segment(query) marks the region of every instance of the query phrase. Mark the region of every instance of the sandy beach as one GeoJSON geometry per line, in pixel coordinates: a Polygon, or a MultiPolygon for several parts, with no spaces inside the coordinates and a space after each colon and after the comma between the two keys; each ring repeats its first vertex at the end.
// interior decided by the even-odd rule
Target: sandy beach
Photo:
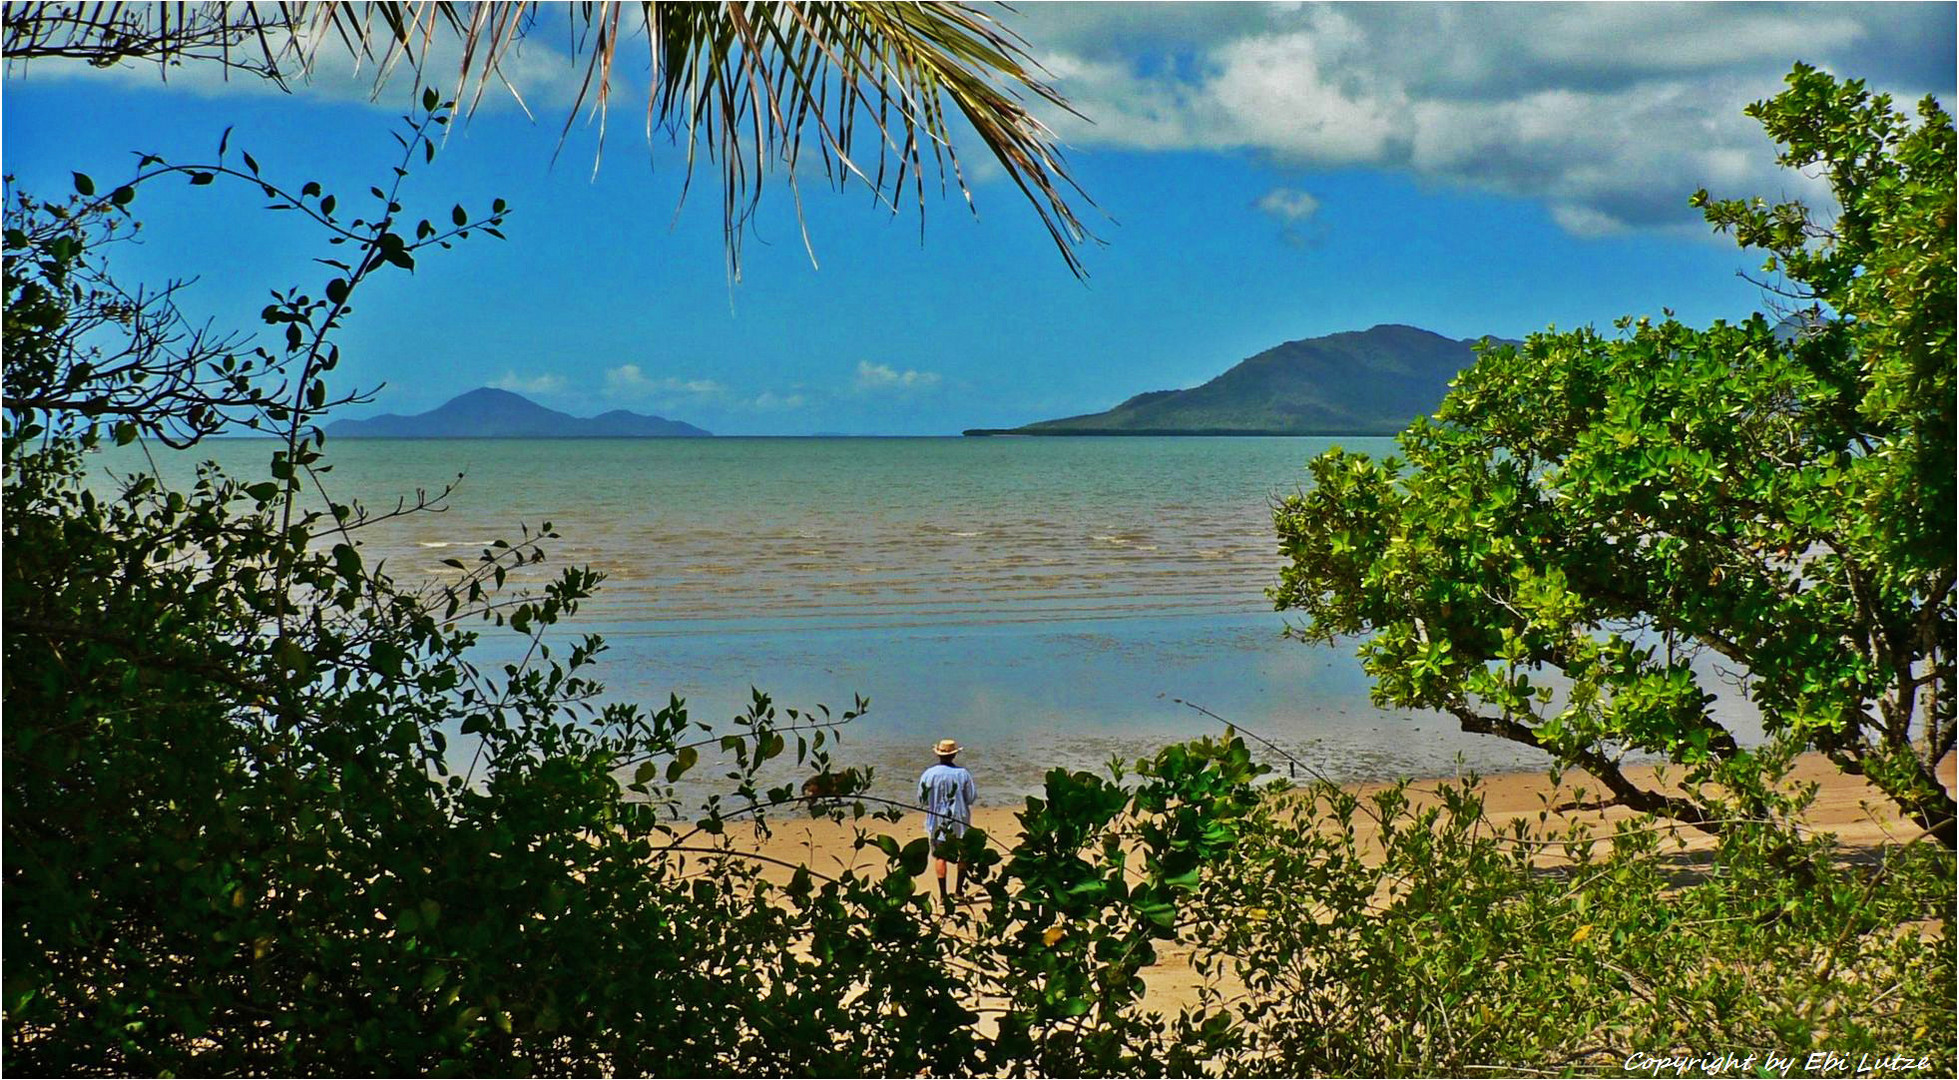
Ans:
{"type": "MultiPolygon", "coordinates": [[[[1819,791],[1802,819],[1810,829],[1835,834],[1845,846],[1862,847],[1910,841],[1920,830],[1902,819],[1891,802],[1861,778],[1843,774],[1819,754],[1801,757],[1788,778],[1793,783],[1817,782],[1819,791]]],[[[884,857],[874,849],[853,850],[854,824],[780,817],[772,821],[773,835],[757,843],[756,850],[772,858],[826,872],[880,865],[884,857]]],[[[1600,786],[1586,774],[1572,770],[1555,788],[1543,771],[1480,777],[1488,817],[1497,823],[1581,798],[1598,799],[1600,786]]],[[[1007,843],[1018,834],[1017,817],[1025,802],[987,803],[984,791],[974,813],[974,824],[1007,843]]],[[[888,833],[906,842],[922,833],[921,818],[910,813],[896,823],[866,820],[862,825],[869,834],[888,833]]],[[[1560,820],[1610,822],[1634,816],[1629,810],[1616,807],[1600,811],[1580,811],[1556,815],[1560,820]]],[[[1418,801],[1451,778],[1416,780],[1409,788],[1418,801]]],[[[1691,848],[1710,846],[1713,839],[1695,829],[1680,829],[1691,848]]],[[[1948,756],[1940,768],[1941,779],[1951,787],[1958,756],[1948,756]]],[[[1626,770],[1634,781],[1648,784],[1656,773],[1654,766],[1626,770]]],[[[1345,785],[1348,790],[1365,793],[1387,785],[1374,783],[1345,785]]],[[[1678,769],[1661,769],[1662,777],[1677,773],[1678,769]]]]}
{"type": "MultiPolygon", "coordinates": [[[[1911,841],[1921,830],[1901,818],[1890,801],[1860,778],[1843,774],[1819,754],[1800,758],[1788,778],[1789,783],[1817,783],[1817,794],[1801,820],[1808,829],[1833,834],[1849,850],[1911,841]]],[[[787,818],[772,822],[772,835],[754,842],[755,851],[783,864],[808,865],[813,871],[834,874],[846,869],[879,872],[885,859],[875,847],[854,848],[854,839],[859,829],[872,836],[885,832],[906,843],[923,833],[920,815],[910,813],[896,823],[866,819],[859,823],[787,818]]],[[[1517,817],[1533,818],[1549,808],[1599,797],[1600,786],[1588,774],[1567,772],[1557,786],[1542,772],[1493,775],[1479,778],[1488,818],[1496,825],[1517,817]]],[[[1180,1004],[1194,1003],[1199,978],[1190,966],[1191,947],[1180,943],[1162,949],[1162,960],[1146,973],[1151,1007],[1173,1013],[1180,1004]]],[[[1016,815],[1025,805],[1017,799],[1013,805],[987,804],[975,807],[974,824],[1006,844],[1019,834],[1016,815]]],[[[1550,823],[1589,821],[1603,826],[1636,815],[1616,807],[1602,810],[1578,810],[1552,814],[1550,823]]],[[[1676,833],[1689,850],[1705,850],[1715,843],[1711,835],[1679,825],[1676,833]]],[[[1414,781],[1408,789],[1417,805],[1430,798],[1445,778],[1414,781]]],[[[1953,785],[1956,755],[1945,758],[1939,773],[1947,787],[1953,785]]],[[[1643,784],[1653,781],[1655,767],[1627,769],[1629,777],[1643,784]]],[[[782,882],[791,872],[782,865],[771,865],[764,876],[782,882]]],[[[1362,794],[1387,786],[1379,783],[1344,785],[1362,794]]],[[[935,888],[928,876],[917,881],[920,892],[935,888]]],[[[1365,842],[1372,824],[1357,819],[1365,842]]],[[[1679,770],[1660,768],[1661,779],[1679,770]]],[[[746,842],[750,836],[742,829],[736,838],[746,842]]]]}

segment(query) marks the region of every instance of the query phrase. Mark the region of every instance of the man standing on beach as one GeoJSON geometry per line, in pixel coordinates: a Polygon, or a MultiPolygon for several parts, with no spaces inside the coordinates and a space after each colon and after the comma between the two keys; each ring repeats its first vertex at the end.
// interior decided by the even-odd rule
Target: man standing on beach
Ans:
{"type": "MultiPolygon", "coordinates": [[[[948,848],[965,835],[971,819],[971,806],[976,800],[976,788],[970,772],[954,763],[954,758],[962,749],[956,741],[950,738],[939,740],[934,749],[939,762],[925,770],[919,780],[919,800],[926,813],[926,833],[933,857],[942,909],[949,908],[946,879],[948,848]]],[[[953,861],[956,867],[953,892],[963,891],[963,868],[953,851],[953,861]]]]}

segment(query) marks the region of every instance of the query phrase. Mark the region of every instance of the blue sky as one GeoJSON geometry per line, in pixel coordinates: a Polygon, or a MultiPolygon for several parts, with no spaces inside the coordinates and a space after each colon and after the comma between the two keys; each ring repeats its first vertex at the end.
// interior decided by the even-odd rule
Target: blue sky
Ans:
{"type": "MultiPolygon", "coordinates": [[[[984,168],[974,178],[975,217],[956,196],[928,201],[922,242],[917,214],[884,212],[859,188],[836,193],[806,179],[802,207],[818,263],[805,250],[787,188],[772,186],[745,246],[739,283],[726,275],[718,200],[707,172],[676,215],[682,164],[666,141],[646,142],[633,85],[621,91],[595,175],[596,131],[580,122],[553,161],[576,74],[550,33],[539,33],[517,74],[536,120],[493,92],[406,190],[410,212],[433,219],[504,196],[514,208],[504,242],[481,236],[368,284],[342,340],[341,387],[385,385],[374,405],[349,414],[422,411],[475,386],[501,385],[581,416],[617,407],[681,418],[727,434],[941,434],[1098,410],[1143,390],[1193,385],[1278,342],[1397,321],[1461,337],[1593,324],[1670,307],[1690,323],[1741,317],[1764,305],[1759,290],[1736,276],[1761,260],[1706,232],[1685,200],[1701,184],[1720,194],[1819,197],[1815,182],[1781,169],[1742,105],[1772,93],[1797,58],[1911,100],[1931,92],[1950,108],[1954,83],[1954,4],[1887,5],[1032,5],[1007,19],[1090,123],[1051,115],[1076,177],[1097,205],[1084,216],[1103,243],[1084,248],[1088,280],[1073,278],[1013,186],[984,168]]],[[[399,78],[370,103],[365,80],[327,70],[292,94],[194,69],[103,71],[44,63],[10,69],[0,96],[0,157],[21,188],[57,195],[77,169],[106,184],[128,177],[140,150],[182,161],[209,160],[224,129],[274,178],[320,182],[353,203],[395,163],[392,131],[412,86],[399,78]]],[[[145,237],[113,257],[131,278],[196,277],[181,303],[216,326],[253,330],[270,288],[321,288],[323,241],[246,190],[150,185],[134,203],[145,237]]]]}

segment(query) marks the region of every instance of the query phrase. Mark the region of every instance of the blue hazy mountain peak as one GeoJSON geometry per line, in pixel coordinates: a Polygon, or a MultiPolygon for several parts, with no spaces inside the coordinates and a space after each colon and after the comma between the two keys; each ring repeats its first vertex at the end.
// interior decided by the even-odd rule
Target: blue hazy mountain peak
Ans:
{"type": "Polygon", "coordinates": [[[469,391],[428,412],[411,415],[386,414],[366,419],[343,419],[327,424],[326,431],[334,437],[423,438],[509,438],[706,437],[712,432],[681,421],[619,409],[585,419],[543,406],[507,390],[486,387],[469,391]]]}
{"type": "Polygon", "coordinates": [[[1037,422],[1013,429],[972,429],[967,434],[1085,435],[1201,434],[1318,435],[1391,435],[1438,406],[1456,374],[1473,363],[1481,338],[1453,339],[1407,324],[1382,324],[1369,328],[1286,342],[1247,358],[1199,386],[1139,393],[1104,412],[1037,422]]]}

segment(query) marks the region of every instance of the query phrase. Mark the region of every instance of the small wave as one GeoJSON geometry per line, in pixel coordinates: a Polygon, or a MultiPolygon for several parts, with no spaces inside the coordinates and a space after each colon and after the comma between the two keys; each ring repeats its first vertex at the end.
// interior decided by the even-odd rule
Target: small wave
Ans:
{"type": "Polygon", "coordinates": [[[950,535],[963,538],[973,538],[982,535],[979,531],[953,531],[950,535]]]}

